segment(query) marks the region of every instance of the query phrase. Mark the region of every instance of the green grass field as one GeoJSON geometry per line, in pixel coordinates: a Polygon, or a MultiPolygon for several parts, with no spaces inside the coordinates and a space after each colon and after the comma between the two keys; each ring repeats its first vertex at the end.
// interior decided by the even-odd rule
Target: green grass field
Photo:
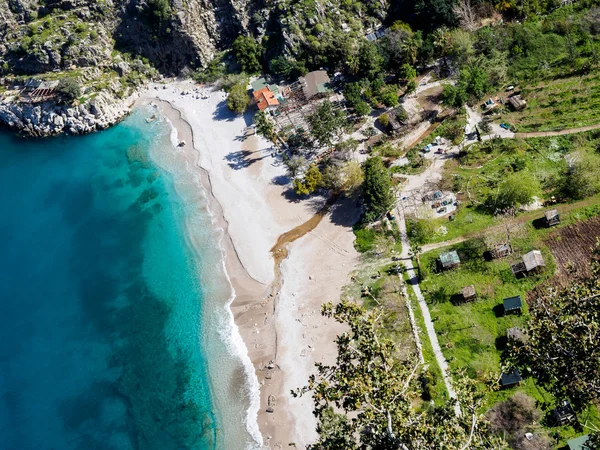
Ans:
{"type": "Polygon", "coordinates": [[[527,108],[519,112],[509,112],[502,114],[501,121],[516,126],[518,132],[553,131],[586,126],[600,123],[600,74],[596,72],[591,74],[579,77],[559,78],[555,80],[530,87],[525,87],[521,90],[521,94],[528,104],[527,108]]]}

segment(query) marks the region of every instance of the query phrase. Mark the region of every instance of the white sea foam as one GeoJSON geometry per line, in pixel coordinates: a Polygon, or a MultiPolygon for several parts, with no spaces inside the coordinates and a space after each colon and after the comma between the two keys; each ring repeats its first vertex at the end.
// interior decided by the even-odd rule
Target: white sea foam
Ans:
{"type": "MultiPolygon", "coordinates": [[[[246,391],[249,402],[245,417],[245,426],[248,433],[254,442],[249,442],[246,446],[246,450],[256,450],[264,448],[263,438],[258,425],[258,412],[260,408],[260,385],[253,365],[249,357],[247,348],[242,338],[233,316],[231,305],[235,298],[236,294],[230,278],[226,268],[226,252],[224,244],[225,234],[224,229],[219,229],[219,234],[218,245],[221,257],[222,272],[229,286],[229,299],[223,306],[223,314],[219,316],[220,320],[218,333],[229,354],[241,362],[244,372],[246,387],[246,391]]],[[[204,210],[208,213],[213,225],[217,224],[217,219],[211,208],[208,199],[208,193],[202,184],[199,177],[195,177],[199,189],[206,203],[204,210]]],[[[174,148],[178,147],[179,141],[177,129],[167,117],[163,118],[169,125],[171,130],[169,135],[170,141],[174,148]]],[[[198,173],[186,163],[186,170],[193,175],[198,173]]]]}

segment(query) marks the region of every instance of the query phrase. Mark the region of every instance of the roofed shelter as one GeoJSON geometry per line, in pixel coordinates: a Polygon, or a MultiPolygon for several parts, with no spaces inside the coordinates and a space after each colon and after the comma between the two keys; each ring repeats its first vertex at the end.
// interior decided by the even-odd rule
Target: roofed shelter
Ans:
{"type": "Polygon", "coordinates": [[[499,243],[495,245],[494,245],[490,253],[492,257],[492,258],[496,259],[505,257],[510,255],[512,252],[511,246],[507,243],[499,243]]]}
{"type": "Polygon", "coordinates": [[[254,92],[253,96],[259,110],[262,111],[273,108],[279,105],[279,102],[275,94],[270,89],[267,85],[266,87],[254,92]]]}
{"type": "Polygon", "coordinates": [[[557,225],[560,223],[560,219],[558,211],[555,209],[551,209],[553,210],[549,210],[544,213],[544,220],[547,227],[551,227],[552,226],[557,225]]]}
{"type": "Polygon", "coordinates": [[[520,296],[512,296],[514,297],[505,298],[503,301],[504,314],[520,314],[522,311],[522,301],[520,296]]]}
{"type": "Polygon", "coordinates": [[[567,445],[569,450],[588,450],[587,447],[584,447],[589,438],[589,435],[583,435],[576,438],[567,441],[567,445]]]}
{"type": "Polygon", "coordinates": [[[520,111],[526,108],[527,104],[525,100],[519,95],[518,94],[512,96],[507,99],[509,103],[515,111],[520,111]]]}
{"type": "Polygon", "coordinates": [[[560,425],[564,425],[573,421],[576,417],[575,411],[569,402],[565,400],[553,410],[552,414],[556,424],[560,425]]]}
{"type": "Polygon", "coordinates": [[[522,256],[522,262],[511,265],[511,270],[515,276],[524,275],[537,272],[542,268],[546,266],[542,255],[539,250],[534,250],[529,252],[522,256]]]}
{"type": "Polygon", "coordinates": [[[450,252],[442,253],[439,257],[440,264],[443,270],[448,270],[457,267],[460,263],[460,259],[456,251],[448,251],[450,252]]]}
{"type": "Polygon", "coordinates": [[[500,382],[502,388],[509,388],[514,386],[519,385],[522,380],[522,378],[517,368],[509,373],[502,373],[501,377],[500,382]]]}
{"type": "Polygon", "coordinates": [[[477,297],[476,291],[474,285],[471,285],[464,287],[461,292],[464,301],[474,301],[477,297]]]}
{"type": "Polygon", "coordinates": [[[322,96],[331,92],[331,90],[328,86],[330,79],[326,71],[322,70],[310,72],[303,77],[299,79],[303,85],[303,89],[306,99],[311,99],[315,97],[322,96]]]}

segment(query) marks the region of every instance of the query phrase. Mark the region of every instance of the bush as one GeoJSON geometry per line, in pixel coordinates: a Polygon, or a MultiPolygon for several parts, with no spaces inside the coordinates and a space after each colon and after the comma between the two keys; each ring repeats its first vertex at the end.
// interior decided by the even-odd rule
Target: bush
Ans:
{"type": "Polygon", "coordinates": [[[387,128],[389,124],[389,115],[386,113],[382,113],[378,118],[379,123],[384,127],[387,128]]]}
{"type": "Polygon", "coordinates": [[[239,114],[241,114],[245,112],[248,106],[249,100],[246,83],[238,83],[233,85],[229,93],[227,100],[227,105],[230,110],[239,114]]]}
{"type": "Polygon", "coordinates": [[[356,237],[354,244],[356,250],[362,253],[369,251],[373,248],[377,234],[373,229],[362,228],[356,225],[353,230],[356,237]]]}
{"type": "Polygon", "coordinates": [[[57,90],[59,94],[66,103],[72,103],[81,96],[81,87],[79,83],[75,79],[71,78],[62,78],[57,86],[57,90]]]}
{"type": "Polygon", "coordinates": [[[261,72],[262,68],[261,60],[262,56],[262,49],[254,38],[247,36],[240,36],[232,43],[232,48],[237,61],[241,66],[243,71],[250,74],[261,72]]]}

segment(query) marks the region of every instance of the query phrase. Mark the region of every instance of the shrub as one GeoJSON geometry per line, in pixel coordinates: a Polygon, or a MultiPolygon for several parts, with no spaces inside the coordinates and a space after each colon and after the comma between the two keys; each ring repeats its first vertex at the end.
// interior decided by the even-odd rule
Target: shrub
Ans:
{"type": "Polygon", "coordinates": [[[389,124],[389,115],[386,113],[382,113],[378,118],[379,123],[384,127],[387,128],[389,124]]]}
{"type": "Polygon", "coordinates": [[[248,106],[249,100],[246,83],[238,83],[233,85],[229,93],[227,100],[227,105],[230,110],[239,114],[241,114],[245,112],[248,106]]]}
{"type": "Polygon", "coordinates": [[[75,79],[71,78],[62,78],[57,86],[57,90],[59,94],[66,103],[73,103],[74,100],[80,97],[81,93],[81,87],[79,83],[75,79]]]}

